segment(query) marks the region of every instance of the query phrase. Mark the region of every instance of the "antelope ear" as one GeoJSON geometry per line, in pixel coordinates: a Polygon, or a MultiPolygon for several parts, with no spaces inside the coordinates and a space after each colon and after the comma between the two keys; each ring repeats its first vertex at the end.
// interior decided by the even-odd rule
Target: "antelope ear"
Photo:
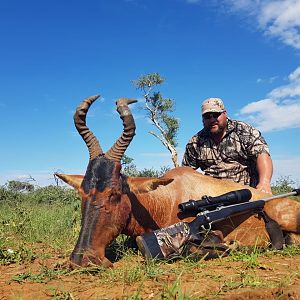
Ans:
{"type": "Polygon", "coordinates": [[[68,184],[79,191],[84,177],[83,175],[75,175],[61,174],[55,173],[55,176],[59,177],[62,180],[66,183],[68,184]]]}
{"type": "Polygon", "coordinates": [[[158,178],[140,177],[130,177],[126,179],[129,186],[131,192],[138,193],[143,193],[155,190],[156,189],[161,185],[165,186],[166,185],[170,184],[174,179],[166,178],[158,178]]]}

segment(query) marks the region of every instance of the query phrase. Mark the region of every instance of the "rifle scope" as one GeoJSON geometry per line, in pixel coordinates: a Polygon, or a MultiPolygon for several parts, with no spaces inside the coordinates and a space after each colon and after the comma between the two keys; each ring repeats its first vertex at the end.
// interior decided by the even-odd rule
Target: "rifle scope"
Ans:
{"type": "Polygon", "coordinates": [[[216,207],[225,206],[246,202],[251,199],[252,195],[251,191],[248,189],[243,189],[239,190],[233,191],[215,197],[205,196],[202,197],[201,200],[190,200],[186,202],[182,203],[178,205],[180,212],[199,212],[207,210],[212,210],[218,208],[216,207]]]}

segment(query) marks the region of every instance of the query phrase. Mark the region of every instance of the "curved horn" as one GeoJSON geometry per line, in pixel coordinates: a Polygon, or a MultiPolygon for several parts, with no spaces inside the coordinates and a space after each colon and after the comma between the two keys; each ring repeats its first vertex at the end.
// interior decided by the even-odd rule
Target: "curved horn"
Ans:
{"type": "Polygon", "coordinates": [[[85,142],[87,146],[89,151],[90,159],[91,160],[102,154],[103,154],[103,152],[97,139],[94,135],[89,129],[86,125],[86,115],[89,108],[94,101],[100,97],[100,95],[96,95],[94,96],[88,97],[83,100],[77,108],[75,113],[74,116],[74,122],[77,130],[85,142]]]}
{"type": "Polygon", "coordinates": [[[121,159],[126,150],[133,138],[135,134],[135,129],[136,129],[134,120],[131,112],[128,106],[130,104],[137,102],[137,100],[129,99],[125,98],[121,98],[116,102],[117,106],[117,110],[123,122],[123,127],[124,127],[122,135],[110,149],[110,150],[106,152],[105,157],[120,162],[121,159]]]}

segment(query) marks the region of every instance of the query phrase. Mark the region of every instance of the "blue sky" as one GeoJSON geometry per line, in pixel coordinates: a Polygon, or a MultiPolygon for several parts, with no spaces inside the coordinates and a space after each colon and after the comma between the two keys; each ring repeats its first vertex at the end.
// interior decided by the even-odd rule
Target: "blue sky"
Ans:
{"type": "Polygon", "coordinates": [[[73,114],[76,107],[86,96],[101,94],[101,100],[94,103],[90,110],[87,120],[88,125],[98,138],[104,151],[109,149],[122,132],[122,124],[115,110],[115,100],[120,97],[138,98],[141,102],[132,108],[137,123],[137,134],[126,153],[140,169],[172,165],[169,153],[148,131],[153,129],[140,108],[142,104],[142,94],[132,85],[132,81],[142,75],[158,71],[167,81],[159,88],[164,97],[171,98],[176,102],[175,116],[181,121],[178,137],[178,149],[180,162],[186,144],[190,137],[202,128],[200,113],[201,102],[208,97],[222,97],[230,117],[246,121],[259,128],[269,144],[274,164],[274,181],[281,176],[290,176],[299,186],[300,180],[300,0],[275,1],[271,0],[210,0],[91,0],[79,1],[75,0],[29,1],[1,0],[0,5],[0,34],[1,38],[0,59],[0,106],[1,110],[0,185],[11,179],[25,180],[32,176],[38,185],[54,184],[52,173],[59,171],[71,174],[84,174],[88,160],[88,150],[73,126],[73,114]]]}

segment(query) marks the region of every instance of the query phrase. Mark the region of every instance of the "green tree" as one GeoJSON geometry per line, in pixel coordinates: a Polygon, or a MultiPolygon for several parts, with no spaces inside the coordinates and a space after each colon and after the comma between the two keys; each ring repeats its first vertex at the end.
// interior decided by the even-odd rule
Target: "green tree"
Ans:
{"type": "Polygon", "coordinates": [[[276,180],[275,185],[272,186],[272,190],[273,194],[277,194],[288,193],[294,190],[293,185],[294,187],[295,183],[290,177],[291,176],[281,176],[280,178],[276,180]]]}
{"type": "Polygon", "coordinates": [[[178,154],[176,148],[177,144],[177,140],[176,140],[179,127],[179,120],[171,115],[174,110],[175,103],[174,100],[167,98],[163,98],[160,92],[154,90],[157,86],[162,84],[165,80],[157,73],[152,73],[150,74],[144,75],[137,79],[133,81],[134,86],[145,94],[143,96],[145,100],[145,109],[148,117],[156,128],[157,128],[158,132],[150,131],[149,133],[151,134],[161,141],[162,144],[167,148],[171,155],[171,158],[175,167],[179,167],[178,160],[178,154]]]}
{"type": "Polygon", "coordinates": [[[121,160],[122,168],[122,173],[127,176],[138,177],[159,177],[163,176],[165,172],[169,170],[169,168],[165,166],[161,167],[160,170],[156,170],[152,168],[150,169],[145,168],[141,170],[138,170],[136,166],[133,162],[134,159],[129,157],[126,155],[124,155],[121,160]]]}
{"type": "Polygon", "coordinates": [[[129,157],[128,156],[124,154],[122,158],[121,159],[122,169],[122,173],[127,176],[131,176],[136,177],[138,176],[138,171],[136,166],[133,162],[134,159],[129,157]]]}
{"type": "Polygon", "coordinates": [[[34,185],[28,182],[24,182],[15,180],[9,180],[7,184],[7,188],[9,191],[16,192],[29,192],[34,190],[34,185]]]}

